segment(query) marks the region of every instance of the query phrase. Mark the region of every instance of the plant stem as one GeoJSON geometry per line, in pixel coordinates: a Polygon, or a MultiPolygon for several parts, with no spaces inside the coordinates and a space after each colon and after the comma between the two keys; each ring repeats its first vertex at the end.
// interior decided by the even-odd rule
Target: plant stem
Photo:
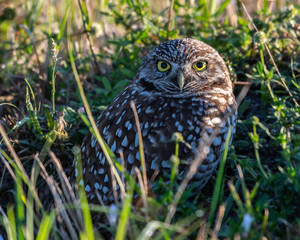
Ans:
{"type": "Polygon", "coordinates": [[[52,97],[53,117],[55,116],[55,70],[57,61],[56,56],[53,63],[54,65],[53,64],[52,77],[52,97]]]}
{"type": "Polygon", "coordinates": [[[168,24],[167,35],[167,39],[170,40],[169,35],[170,30],[171,32],[171,26],[172,14],[173,10],[174,0],[171,0],[171,3],[169,9],[168,24]]]}

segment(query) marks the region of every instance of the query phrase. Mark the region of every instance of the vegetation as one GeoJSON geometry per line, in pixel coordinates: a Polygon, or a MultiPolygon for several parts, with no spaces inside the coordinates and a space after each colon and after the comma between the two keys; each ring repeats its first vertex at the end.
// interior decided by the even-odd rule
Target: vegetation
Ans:
{"type": "Polygon", "coordinates": [[[220,4],[213,0],[188,1],[178,0],[169,2],[140,0],[100,1],[47,1],[43,0],[21,1],[14,0],[1,2],[0,25],[0,124],[1,141],[0,146],[0,238],[17,239],[99,239],[111,236],[116,239],[225,239],[300,239],[300,60],[300,29],[299,24],[300,6],[290,1],[259,1],[258,8],[248,14],[242,3],[225,0],[220,4]],[[146,196],[145,191],[140,191],[143,200],[139,207],[132,206],[132,197],[138,183],[144,187],[142,177],[127,177],[127,188],[122,204],[108,208],[94,204],[88,205],[83,189],[72,190],[67,177],[74,157],[81,158],[78,146],[86,133],[93,130],[92,116],[96,117],[133,78],[145,54],[160,42],[181,37],[189,37],[202,40],[218,50],[225,60],[232,77],[235,93],[240,104],[237,131],[228,154],[224,155],[218,171],[203,190],[195,196],[195,191],[176,183],[177,157],[172,158],[171,187],[164,185],[161,179],[155,179],[153,186],[153,195],[146,196]],[[98,214],[107,214],[109,222],[101,221],[98,214]],[[92,222],[92,216],[98,220],[92,222]],[[87,101],[92,109],[87,108],[87,101]]]}

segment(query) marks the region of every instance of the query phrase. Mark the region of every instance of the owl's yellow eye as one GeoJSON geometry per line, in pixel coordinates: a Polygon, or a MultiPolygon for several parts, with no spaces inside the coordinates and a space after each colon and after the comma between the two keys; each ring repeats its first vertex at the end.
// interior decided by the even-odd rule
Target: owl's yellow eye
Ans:
{"type": "Polygon", "coordinates": [[[207,67],[207,63],[204,61],[197,61],[199,62],[195,62],[193,65],[194,70],[197,71],[204,71],[207,67]]]}
{"type": "Polygon", "coordinates": [[[165,61],[161,60],[157,62],[157,68],[160,72],[164,72],[170,69],[171,67],[169,63],[165,61]]]}

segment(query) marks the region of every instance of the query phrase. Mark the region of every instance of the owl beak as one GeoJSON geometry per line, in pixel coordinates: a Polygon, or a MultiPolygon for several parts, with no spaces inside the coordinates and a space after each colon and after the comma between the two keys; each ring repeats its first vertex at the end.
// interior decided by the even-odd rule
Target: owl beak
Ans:
{"type": "Polygon", "coordinates": [[[182,90],[184,86],[184,77],[182,72],[180,71],[177,78],[177,82],[180,89],[182,92],[182,90]]]}

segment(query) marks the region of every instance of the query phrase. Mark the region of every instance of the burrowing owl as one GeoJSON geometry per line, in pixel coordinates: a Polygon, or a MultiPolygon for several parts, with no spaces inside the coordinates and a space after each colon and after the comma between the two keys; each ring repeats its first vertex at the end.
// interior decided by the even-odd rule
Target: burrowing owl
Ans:
{"type": "MultiPolygon", "coordinates": [[[[206,158],[198,168],[198,172],[194,176],[193,181],[198,185],[199,189],[205,185],[216,167],[225,147],[225,141],[230,125],[236,126],[236,104],[228,71],[224,62],[215,49],[200,41],[192,39],[177,39],[160,44],[146,55],[132,83],[121,92],[97,119],[97,125],[103,138],[121,163],[120,153],[122,151],[126,169],[130,173],[135,173],[134,168],[141,166],[140,160],[139,145],[136,123],[130,102],[133,101],[137,110],[144,146],[147,175],[151,176],[156,169],[161,173],[170,170],[171,165],[170,158],[174,153],[175,143],[170,140],[174,132],[181,132],[184,139],[191,146],[179,145],[179,158],[186,161],[179,166],[180,174],[184,173],[189,165],[185,163],[193,160],[204,128],[211,133],[217,126],[220,132],[213,142],[206,158]]],[[[95,191],[99,192],[105,202],[112,200],[112,186],[110,166],[94,136],[90,132],[85,138],[81,146],[84,184],[87,195],[90,200],[95,199],[95,191]]]]}

